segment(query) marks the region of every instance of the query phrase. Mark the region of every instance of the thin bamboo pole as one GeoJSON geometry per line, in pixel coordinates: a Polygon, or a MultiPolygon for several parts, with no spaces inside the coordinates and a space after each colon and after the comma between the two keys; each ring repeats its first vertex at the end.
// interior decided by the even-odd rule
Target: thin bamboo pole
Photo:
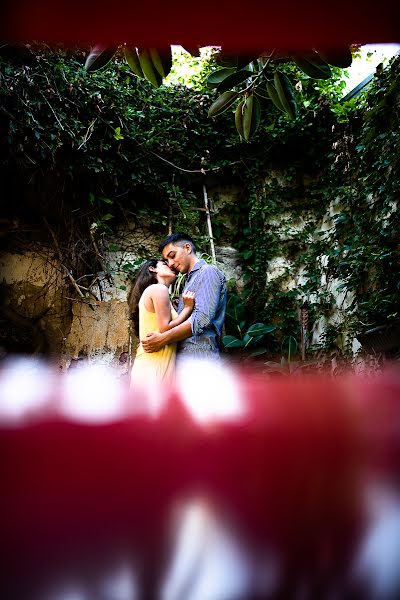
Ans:
{"type": "Polygon", "coordinates": [[[211,219],[211,215],[209,207],[208,197],[206,187],[203,183],[204,207],[205,205],[205,207],[207,219],[208,230],[210,241],[211,254],[213,263],[216,263],[216,258],[214,242],[213,235],[211,219]]]}

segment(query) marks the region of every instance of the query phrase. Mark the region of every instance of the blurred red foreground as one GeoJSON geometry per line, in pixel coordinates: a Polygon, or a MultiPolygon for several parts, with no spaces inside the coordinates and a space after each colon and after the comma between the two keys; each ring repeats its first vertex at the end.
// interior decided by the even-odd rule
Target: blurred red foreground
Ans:
{"type": "MultiPolygon", "coordinates": [[[[274,557],[274,581],[263,585],[254,579],[235,595],[208,595],[204,600],[233,598],[395,598],[384,591],[400,591],[398,576],[390,579],[390,560],[400,567],[400,552],[397,559],[390,554],[393,542],[384,540],[375,552],[379,564],[380,552],[389,560],[386,588],[375,581],[373,569],[357,575],[357,562],[370,535],[390,515],[397,514],[400,475],[400,374],[396,371],[373,377],[267,379],[253,373],[233,372],[221,367],[219,385],[199,379],[195,366],[189,372],[194,387],[203,388],[204,403],[211,407],[200,419],[181,384],[167,391],[157,413],[146,411],[146,391],[132,393],[123,384],[113,405],[119,408],[115,413],[92,422],[66,411],[66,375],[52,374],[51,368],[38,369],[37,381],[43,382],[43,397],[31,381],[32,390],[23,390],[25,400],[35,393],[38,400],[15,413],[8,365],[0,371],[0,472],[3,492],[0,495],[1,590],[2,598],[67,598],[67,595],[46,595],[44,591],[72,579],[92,592],[78,598],[196,598],[192,570],[180,578],[187,579],[185,595],[160,592],[177,550],[177,540],[185,518],[179,519],[179,508],[200,501],[205,522],[212,521],[214,529],[221,526],[237,556],[239,548],[252,570],[266,555],[274,557]],[[123,555],[136,575],[136,596],[93,593],[93,582],[123,555]],[[227,406],[235,395],[236,412],[214,410],[222,402],[227,406]]],[[[86,377],[88,385],[79,403],[97,404],[96,374],[82,370],[79,381],[86,377]]],[[[225,552],[215,552],[216,573],[223,573],[225,552]]],[[[201,571],[201,561],[198,556],[193,568],[201,571]]],[[[207,542],[199,543],[200,553],[208,548],[207,542]]]]}

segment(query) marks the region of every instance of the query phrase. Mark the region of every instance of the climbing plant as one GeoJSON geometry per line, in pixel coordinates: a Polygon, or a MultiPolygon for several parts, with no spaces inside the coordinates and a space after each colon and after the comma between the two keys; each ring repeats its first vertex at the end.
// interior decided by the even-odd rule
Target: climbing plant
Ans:
{"type": "Polygon", "coordinates": [[[253,286],[253,306],[256,314],[266,322],[275,322],[283,335],[299,335],[298,309],[304,300],[309,300],[311,322],[323,318],[327,324],[320,342],[324,348],[336,346],[343,352],[349,352],[352,338],[366,330],[399,318],[400,294],[398,271],[400,261],[398,192],[400,180],[398,145],[399,141],[399,58],[395,58],[388,69],[379,73],[366,94],[345,104],[323,104],[316,119],[303,122],[301,127],[278,137],[274,149],[275,157],[284,153],[291,166],[280,162],[278,177],[274,177],[271,162],[255,164],[248,183],[248,228],[250,243],[238,238],[236,244],[241,247],[248,277],[253,286]],[[266,281],[266,265],[272,268],[275,257],[282,257],[275,277],[266,281]],[[293,142],[297,142],[297,152],[293,153],[293,142]],[[305,154],[298,160],[304,148],[305,154]],[[310,181],[305,182],[305,173],[310,181]]]}
{"type": "MultiPolygon", "coordinates": [[[[298,306],[308,299],[310,327],[320,318],[330,319],[336,309],[332,283],[348,303],[341,320],[325,329],[325,345],[334,345],[344,332],[356,333],[398,317],[399,218],[398,201],[399,177],[399,59],[392,60],[391,67],[377,75],[367,94],[344,104],[339,102],[343,84],[339,68],[332,67],[330,79],[314,79],[292,61],[277,62],[275,67],[291,80],[297,108],[296,120],[279,110],[270,98],[258,98],[264,114],[249,143],[242,144],[234,120],[234,106],[209,119],[208,110],[224,91],[209,86],[211,76],[224,67],[213,54],[190,89],[180,84],[155,86],[134,73],[119,50],[104,67],[92,71],[85,69],[90,47],[67,48],[34,44],[0,48],[0,124],[5,134],[0,140],[1,176],[6,200],[2,209],[9,218],[41,222],[52,244],[55,238],[65,266],[84,295],[99,271],[105,271],[104,250],[118,248],[117,231],[126,223],[141,236],[134,250],[139,257],[149,253],[148,238],[166,234],[169,227],[183,229],[203,243],[208,238],[201,210],[201,187],[205,180],[229,181],[241,190],[239,201],[212,215],[216,243],[228,243],[238,249],[244,271],[249,323],[265,323],[276,328],[267,342],[278,349],[287,335],[299,336],[298,306]],[[267,277],[278,257],[283,257],[275,278],[267,277]]],[[[14,244],[35,240],[34,230],[23,228],[12,237],[14,244]]],[[[261,83],[262,60],[250,78],[261,83]]]]}
{"type": "MultiPolygon", "coordinates": [[[[253,137],[259,127],[265,103],[269,109],[273,106],[290,119],[295,119],[298,113],[298,108],[293,86],[284,67],[288,64],[296,67],[307,79],[328,80],[335,75],[335,71],[351,66],[352,60],[352,49],[345,46],[336,49],[310,48],[302,51],[273,49],[259,49],[250,53],[235,53],[219,47],[213,55],[215,67],[206,79],[207,87],[216,90],[219,94],[208,110],[208,117],[215,117],[234,107],[235,111],[234,116],[235,125],[241,139],[247,142],[253,137]]],[[[171,46],[163,48],[149,48],[137,47],[124,44],[119,47],[108,47],[100,44],[93,47],[86,59],[85,68],[89,71],[95,71],[108,65],[119,50],[136,77],[149,81],[155,88],[159,88],[165,78],[169,75],[173,63],[171,46]]],[[[198,57],[199,48],[187,50],[198,57]]],[[[300,82],[299,90],[304,90],[300,82]]]]}

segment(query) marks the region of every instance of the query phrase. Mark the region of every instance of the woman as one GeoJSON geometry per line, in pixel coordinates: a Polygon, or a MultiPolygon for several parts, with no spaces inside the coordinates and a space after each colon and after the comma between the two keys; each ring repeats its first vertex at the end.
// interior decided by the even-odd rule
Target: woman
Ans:
{"type": "MultiPolygon", "coordinates": [[[[128,298],[128,303],[138,339],[144,339],[149,332],[163,332],[173,328],[185,321],[193,311],[194,303],[194,292],[185,292],[182,297],[184,305],[182,312],[178,316],[170,301],[168,289],[175,280],[177,275],[161,260],[151,259],[145,262],[139,270],[133,287],[128,298]]],[[[131,374],[131,386],[156,380],[163,383],[171,381],[174,373],[176,344],[167,345],[158,352],[146,353],[139,342],[139,344],[131,374]]]]}

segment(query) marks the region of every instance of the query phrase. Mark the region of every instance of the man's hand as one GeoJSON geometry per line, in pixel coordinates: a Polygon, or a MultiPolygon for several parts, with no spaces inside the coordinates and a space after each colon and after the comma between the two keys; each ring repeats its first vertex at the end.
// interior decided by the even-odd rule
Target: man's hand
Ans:
{"type": "Polygon", "coordinates": [[[154,332],[148,334],[144,340],[141,340],[141,343],[144,350],[149,353],[159,351],[165,344],[163,341],[164,337],[162,333],[154,332]]]}

